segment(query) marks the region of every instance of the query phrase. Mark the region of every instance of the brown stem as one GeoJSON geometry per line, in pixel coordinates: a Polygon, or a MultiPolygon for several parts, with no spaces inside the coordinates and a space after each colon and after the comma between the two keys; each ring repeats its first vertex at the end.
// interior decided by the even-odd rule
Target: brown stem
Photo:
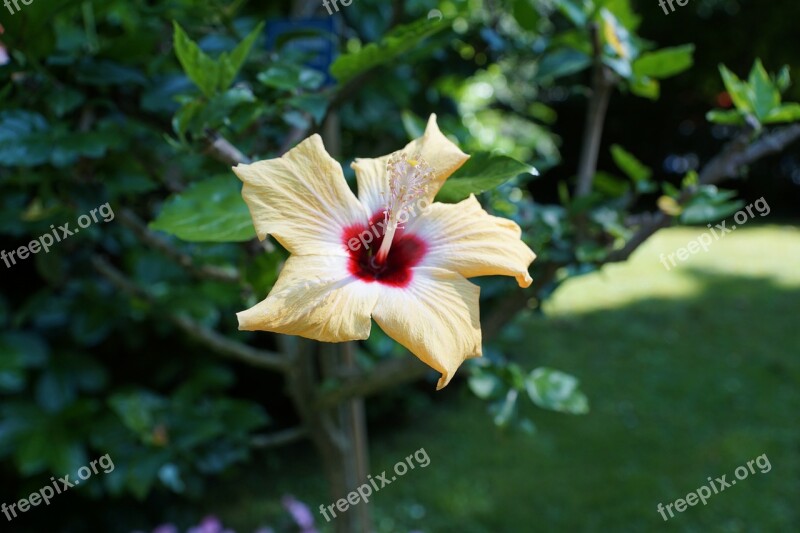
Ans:
{"type": "Polygon", "coordinates": [[[594,52],[594,63],[591,94],[587,110],[586,119],[578,168],[576,197],[586,196],[591,192],[593,179],[596,172],[598,157],[607,109],[616,79],[616,77],[610,69],[602,63],[602,46],[600,42],[597,25],[593,23],[590,28],[594,52]]]}

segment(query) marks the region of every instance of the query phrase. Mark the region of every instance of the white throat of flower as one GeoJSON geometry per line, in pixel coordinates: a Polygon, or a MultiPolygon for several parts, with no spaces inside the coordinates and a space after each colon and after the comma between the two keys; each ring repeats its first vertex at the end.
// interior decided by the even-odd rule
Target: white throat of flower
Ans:
{"type": "Polygon", "coordinates": [[[388,193],[383,193],[385,204],[384,213],[385,231],[383,240],[375,259],[379,265],[386,260],[399,224],[407,222],[410,212],[416,214],[412,204],[426,197],[430,183],[436,178],[432,167],[418,154],[409,159],[403,152],[395,152],[389,158],[387,163],[388,193]]]}

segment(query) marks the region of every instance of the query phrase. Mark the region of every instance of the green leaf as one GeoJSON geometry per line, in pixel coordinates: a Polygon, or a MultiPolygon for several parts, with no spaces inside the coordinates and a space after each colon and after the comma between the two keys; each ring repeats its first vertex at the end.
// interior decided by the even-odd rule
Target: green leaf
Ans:
{"type": "Polygon", "coordinates": [[[340,83],[344,84],[360,74],[381,65],[394,62],[396,58],[415,47],[418,43],[450,26],[452,19],[431,20],[427,18],[422,18],[410,24],[398,26],[385,35],[380,42],[368,44],[356,52],[340,55],[330,68],[330,72],[340,83]]]}
{"type": "Polygon", "coordinates": [[[681,223],[688,224],[704,224],[724,219],[737,211],[744,206],[744,202],[739,201],[727,202],[719,204],[707,203],[698,203],[685,207],[682,212],[679,219],[681,223]]]}
{"type": "Polygon", "coordinates": [[[242,105],[255,103],[256,99],[249,87],[237,86],[218,93],[209,100],[207,105],[203,107],[197,118],[201,124],[212,128],[216,128],[227,122],[229,118],[238,107],[242,105]]]}
{"type": "Polygon", "coordinates": [[[496,396],[503,387],[503,382],[501,378],[494,374],[486,372],[482,372],[469,377],[468,383],[471,390],[477,397],[485,400],[496,396]]]}
{"type": "Polygon", "coordinates": [[[174,46],[176,55],[187,75],[207,97],[213,96],[219,84],[219,65],[203,52],[196,43],[192,41],[177,22],[173,22],[174,28],[174,46]]]}
{"type": "Polygon", "coordinates": [[[679,197],[681,193],[681,191],[669,182],[662,182],[662,188],[665,194],[670,198],[675,199],[679,197]]]}
{"type": "Polygon", "coordinates": [[[51,154],[48,132],[50,128],[48,123],[41,114],[20,110],[0,111],[0,166],[34,166],[49,162],[51,154]]]}
{"type": "Polygon", "coordinates": [[[679,46],[668,48],[642,54],[633,64],[633,70],[637,75],[660,79],[671,77],[689,68],[693,65],[694,44],[688,44],[679,46]]]}
{"type": "Polygon", "coordinates": [[[517,363],[508,363],[503,369],[505,376],[505,380],[510,383],[511,387],[520,390],[524,387],[526,377],[523,369],[517,363]]]}
{"type": "Polygon", "coordinates": [[[320,94],[311,93],[294,96],[287,100],[288,104],[309,114],[317,124],[322,122],[328,110],[329,102],[328,98],[320,94]]]}
{"type": "Polygon", "coordinates": [[[20,439],[22,446],[17,446],[14,454],[17,468],[25,475],[29,475],[44,471],[53,455],[53,452],[65,444],[65,436],[57,434],[51,435],[47,433],[48,426],[46,421],[42,420],[35,420],[36,425],[20,439]]]}
{"type": "Polygon", "coordinates": [[[542,80],[550,80],[576,73],[581,71],[587,68],[591,65],[592,61],[589,55],[573,49],[565,48],[552,51],[546,54],[539,63],[536,75],[537,79],[542,80]]]}
{"type": "Polygon", "coordinates": [[[220,61],[224,66],[223,71],[223,75],[221,76],[219,89],[224,90],[228,88],[233,81],[246,60],[253,46],[262,33],[264,28],[264,22],[260,22],[229,55],[223,53],[220,57],[220,61]]]}
{"type": "Polygon", "coordinates": [[[599,171],[595,175],[593,183],[594,189],[602,193],[612,197],[619,197],[627,193],[630,189],[630,183],[626,180],[617,177],[605,172],[599,171]]]}
{"type": "Polygon", "coordinates": [[[154,425],[159,421],[159,414],[168,404],[167,399],[145,390],[140,390],[128,393],[117,393],[110,397],[109,402],[112,409],[119,417],[125,426],[140,437],[144,439],[148,438],[154,425]]]}
{"type": "Polygon", "coordinates": [[[699,186],[699,177],[698,173],[694,170],[689,170],[681,181],[681,188],[688,188],[695,187],[699,186]]]}
{"type": "Polygon", "coordinates": [[[77,390],[76,383],[64,372],[49,370],[42,374],[38,380],[35,387],[35,396],[38,404],[46,413],[56,413],[65,408],[70,406],[77,398],[77,390]]]}
{"type": "Polygon", "coordinates": [[[721,64],[719,68],[725,87],[737,109],[746,113],[753,111],[751,100],[750,91],[747,85],[739,79],[736,75],[721,64]]]}
{"type": "Polygon", "coordinates": [[[540,122],[550,125],[554,124],[556,121],[558,116],[556,111],[551,107],[540,102],[531,102],[527,108],[527,112],[530,117],[540,122]]]}
{"type": "Polygon", "coordinates": [[[577,260],[583,263],[590,263],[601,262],[605,260],[609,253],[607,248],[601,244],[588,242],[589,243],[578,244],[575,248],[575,255],[577,260]]]}
{"type": "Polygon", "coordinates": [[[65,86],[57,88],[55,88],[48,94],[47,102],[50,107],[58,117],[62,117],[67,113],[75,109],[85,101],[85,94],[65,86]]]}
{"type": "Polygon", "coordinates": [[[775,85],[782,94],[787,90],[791,83],[791,79],[790,72],[788,65],[784,65],[781,69],[778,75],[775,80],[775,85]]]}
{"type": "Polygon", "coordinates": [[[736,191],[720,189],[712,185],[706,185],[699,188],[691,199],[684,204],[679,220],[685,224],[702,224],[723,219],[734,213],[743,206],[744,202],[739,200],[731,201],[737,195],[736,191]]]}
{"type": "Polygon", "coordinates": [[[174,115],[172,121],[173,130],[177,133],[179,137],[183,140],[187,131],[195,118],[204,107],[204,103],[198,99],[184,104],[174,115]]]}
{"type": "Polygon", "coordinates": [[[185,484],[181,477],[179,467],[173,463],[169,463],[163,465],[158,472],[158,477],[163,484],[174,492],[179,493],[183,493],[185,489],[185,484]]]}
{"type": "MultiPolygon", "coordinates": [[[[120,141],[112,133],[113,128],[107,128],[103,131],[68,131],[60,124],[51,125],[41,115],[23,110],[0,111],[0,166],[13,166],[32,167],[48,163],[60,167],[75,163],[80,157],[95,158],[103,157],[110,146],[120,141]]],[[[103,130],[102,124],[97,127],[103,130]]]]}
{"type": "Polygon", "coordinates": [[[627,59],[604,56],[602,60],[604,64],[605,64],[613,70],[623,78],[626,79],[630,79],[633,75],[631,64],[627,59]]]}
{"type": "Polygon", "coordinates": [[[127,469],[126,484],[131,493],[139,500],[144,500],[151,490],[154,483],[157,480],[158,472],[162,466],[169,460],[171,454],[166,450],[158,450],[152,451],[148,450],[149,453],[141,452],[136,456],[131,459],[131,463],[136,465],[134,467],[127,469]]]}
{"type": "Polygon", "coordinates": [[[573,414],[584,414],[589,412],[588,398],[579,390],[579,382],[574,376],[549,368],[542,367],[531,371],[526,380],[526,390],[531,400],[541,408],[573,414]]]}
{"type": "Polygon", "coordinates": [[[630,0],[602,0],[602,5],[616,16],[622,25],[632,31],[636,30],[639,26],[641,22],[641,17],[635,14],[630,0]]]}
{"type": "Polygon", "coordinates": [[[287,91],[294,91],[300,88],[312,90],[318,89],[324,83],[324,76],[321,72],[289,63],[277,64],[271,66],[257,76],[258,81],[264,85],[275,89],[287,91]]]}
{"type": "Polygon", "coordinates": [[[642,76],[635,76],[630,82],[630,88],[632,93],[638,96],[653,100],[657,100],[660,96],[660,83],[656,80],[642,76]]]}
{"type": "Polygon", "coordinates": [[[760,59],[756,59],[749,75],[748,82],[753,95],[753,105],[756,116],[760,121],[766,118],[772,110],[780,104],[780,94],[777,88],[773,84],[760,59]]]}
{"type": "Polygon", "coordinates": [[[22,391],[25,387],[29,377],[26,369],[43,366],[48,357],[48,347],[40,337],[18,332],[7,332],[0,335],[0,393],[14,393],[22,391]]]}
{"type": "Polygon", "coordinates": [[[75,69],[75,78],[82,83],[101,86],[106,85],[122,85],[126,86],[135,85],[147,85],[148,80],[144,74],[138,69],[110,61],[91,61],[84,58],[75,69]]]}
{"type": "Polygon", "coordinates": [[[541,17],[534,5],[534,0],[513,0],[511,8],[514,19],[519,23],[520,27],[527,30],[534,30],[541,17]]]}
{"type": "Polygon", "coordinates": [[[33,58],[44,58],[53,52],[56,45],[56,39],[60,32],[55,29],[54,22],[59,13],[80,6],[83,0],[62,0],[58,2],[41,2],[30,8],[31,1],[27,3],[28,7],[24,7],[12,15],[3,7],[2,25],[4,29],[3,38],[3,44],[9,51],[15,49],[24,50],[25,56],[33,58]]]}
{"type": "Polygon", "coordinates": [[[435,200],[450,203],[461,201],[471,194],[477,194],[495,188],[520,174],[527,173],[537,176],[539,172],[534,168],[505,155],[495,155],[485,152],[481,152],[472,156],[456,173],[447,180],[435,200]]]}
{"type": "Polygon", "coordinates": [[[426,128],[426,124],[424,120],[408,110],[404,110],[401,115],[402,124],[410,140],[416,139],[422,137],[426,128]]]}
{"type": "Polygon", "coordinates": [[[188,77],[199,87],[205,96],[210,98],[219,92],[224,91],[231,85],[245,61],[250,51],[263,30],[264,23],[259,24],[230,54],[222,53],[216,61],[204,53],[194,41],[192,41],[177,22],[173,22],[174,28],[174,44],[176,55],[188,77]]]}
{"type": "Polygon", "coordinates": [[[611,148],[612,157],[619,168],[634,182],[647,181],[652,177],[652,170],[643,164],[635,157],[618,144],[613,144],[611,148]]]}
{"type": "Polygon", "coordinates": [[[576,4],[573,0],[556,0],[556,6],[561,13],[567,18],[578,28],[584,28],[587,23],[587,16],[581,6],[576,4]]]}
{"type": "Polygon", "coordinates": [[[240,242],[249,240],[255,237],[255,233],[247,206],[241,197],[241,186],[234,177],[220,176],[192,185],[186,190],[168,199],[157,219],[150,224],[151,229],[163,231],[186,241],[195,242],[240,242]]]}
{"type": "Polygon", "coordinates": [[[762,123],[767,124],[786,122],[794,122],[800,120],[800,104],[796,103],[787,103],[779,106],[771,110],[769,114],[762,121],[762,123]]]}
{"type": "MultiPolygon", "coordinates": [[[[256,255],[252,260],[247,263],[244,272],[247,281],[253,288],[256,294],[267,294],[272,288],[276,282],[283,263],[287,258],[280,249],[273,253],[256,255]]],[[[374,341],[379,338],[374,333],[370,338],[374,341]]],[[[386,343],[392,347],[397,346],[387,340],[386,343]]]]}
{"type": "Polygon", "coordinates": [[[298,84],[299,72],[299,66],[296,70],[287,65],[275,65],[262,72],[257,75],[257,80],[264,85],[276,89],[288,91],[294,91],[298,84]]]}
{"type": "Polygon", "coordinates": [[[744,115],[739,111],[735,109],[731,110],[711,110],[706,115],[706,119],[710,122],[726,125],[743,125],[745,122],[744,115]]]}
{"type": "Polygon", "coordinates": [[[494,416],[494,424],[500,427],[506,427],[514,418],[516,414],[516,408],[519,392],[515,389],[510,389],[507,393],[504,399],[490,406],[490,411],[494,416]]]}

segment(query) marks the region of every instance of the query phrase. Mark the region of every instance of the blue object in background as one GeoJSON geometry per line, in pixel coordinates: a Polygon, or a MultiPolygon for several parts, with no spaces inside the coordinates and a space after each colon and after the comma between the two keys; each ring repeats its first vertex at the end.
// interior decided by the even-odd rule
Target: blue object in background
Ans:
{"type": "Polygon", "coordinates": [[[306,66],[319,71],[325,75],[325,84],[330,85],[336,83],[330,74],[330,67],[337,55],[338,27],[338,21],[337,17],[289,19],[277,19],[267,22],[267,49],[274,51],[284,51],[298,53],[307,56],[306,66]]]}

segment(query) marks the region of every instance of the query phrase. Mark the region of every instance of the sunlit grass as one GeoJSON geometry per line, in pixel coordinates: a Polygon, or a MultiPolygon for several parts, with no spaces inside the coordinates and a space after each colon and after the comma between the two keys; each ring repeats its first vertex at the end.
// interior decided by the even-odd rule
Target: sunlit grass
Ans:
{"type": "Polygon", "coordinates": [[[636,251],[629,262],[605,266],[600,273],[571,280],[545,305],[547,313],[553,315],[572,314],[623,306],[642,299],[657,297],[676,299],[691,296],[702,290],[702,284],[691,272],[698,269],[711,273],[767,277],[785,286],[796,287],[800,284],[800,229],[791,226],[742,227],[709,245],[708,251],[700,250],[682,262],[674,255],[676,267],[669,261],[669,255],[684,247],[708,230],[703,227],[675,228],[659,232],[636,251]],[[662,253],[669,270],[661,262],[662,253]]]}

